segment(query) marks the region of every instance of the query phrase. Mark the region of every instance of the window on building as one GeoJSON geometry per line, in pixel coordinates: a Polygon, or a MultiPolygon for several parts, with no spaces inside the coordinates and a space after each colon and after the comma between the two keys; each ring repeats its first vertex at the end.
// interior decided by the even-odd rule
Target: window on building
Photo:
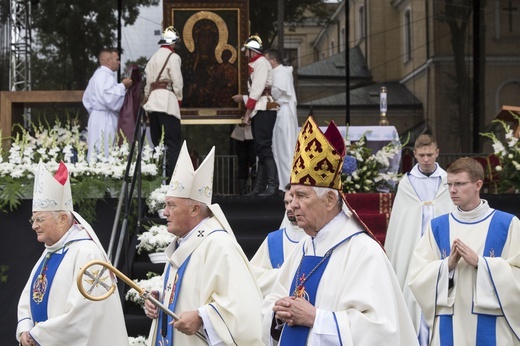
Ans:
{"type": "Polygon", "coordinates": [[[332,40],[329,45],[329,56],[331,56],[335,54],[335,44],[334,40],[332,40]]]}
{"type": "Polygon", "coordinates": [[[407,62],[411,60],[412,58],[412,38],[411,17],[411,12],[410,10],[406,10],[404,17],[404,61],[407,62]]]}
{"type": "Polygon", "coordinates": [[[365,30],[365,10],[364,6],[360,6],[358,12],[359,16],[358,17],[358,27],[356,31],[357,33],[357,41],[364,40],[366,35],[365,30]]]}
{"type": "Polygon", "coordinates": [[[343,52],[346,48],[347,43],[345,35],[345,27],[342,27],[340,33],[340,40],[339,47],[340,52],[343,52]]]}
{"type": "Polygon", "coordinates": [[[284,60],[285,64],[291,66],[295,69],[297,69],[299,65],[298,49],[296,48],[284,48],[284,60]]]}

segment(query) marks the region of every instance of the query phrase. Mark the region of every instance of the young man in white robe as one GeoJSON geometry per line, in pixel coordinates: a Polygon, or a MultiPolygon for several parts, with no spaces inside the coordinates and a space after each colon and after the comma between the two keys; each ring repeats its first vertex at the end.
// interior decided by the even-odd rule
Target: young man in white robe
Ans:
{"type": "Polygon", "coordinates": [[[341,183],[340,174],[345,153],[345,142],[333,121],[323,135],[313,119],[309,118],[300,131],[293,163],[290,192],[293,198],[291,206],[298,223],[307,235],[284,262],[271,292],[265,299],[262,307],[264,340],[265,345],[272,345],[278,340],[280,346],[315,345],[418,345],[416,335],[394,272],[382,247],[341,197],[341,183]]]}
{"type": "Polygon", "coordinates": [[[270,232],[264,240],[250,262],[257,279],[257,282],[262,292],[263,297],[270,293],[277,276],[278,272],[286,257],[294,250],[301,239],[306,235],[304,231],[298,227],[296,219],[290,205],[292,198],[289,192],[290,184],[287,184],[284,196],[284,202],[286,213],[286,217],[282,223],[285,223],[285,226],[276,231],[270,232]]]}
{"type": "Polygon", "coordinates": [[[457,160],[447,168],[447,184],[451,198],[457,207],[456,211],[433,219],[413,254],[408,275],[408,283],[416,299],[431,330],[430,345],[520,345],[520,253],[520,221],[516,216],[491,208],[486,200],[481,199],[479,194],[483,184],[484,176],[483,168],[476,160],[466,157],[457,160]]]}
{"type": "Polygon", "coordinates": [[[82,99],[83,104],[89,114],[87,142],[88,146],[87,161],[97,160],[96,156],[108,157],[110,148],[114,145],[117,134],[117,128],[119,113],[124,102],[125,95],[127,90],[132,84],[131,78],[124,78],[121,83],[118,83],[113,73],[118,70],[120,65],[119,55],[116,49],[102,49],[98,57],[100,66],[92,76],[84,93],[82,99]]]}
{"type": "MultiPolygon", "coordinates": [[[[30,221],[39,241],[45,243],[45,250],[33,269],[19,300],[18,309],[18,324],[16,332],[17,339],[22,346],[43,345],[128,345],[128,338],[120,298],[117,290],[105,300],[95,301],[88,300],[81,294],[77,285],[77,278],[81,268],[93,260],[108,261],[108,257],[90,225],[78,214],[74,212],[68,172],[62,161],[54,178],[48,171],[43,163],[39,164],[35,177],[33,200],[33,214],[30,221]]],[[[93,289],[91,294],[95,296],[106,294],[106,290],[100,286],[93,289]]]]}
{"type": "Polygon", "coordinates": [[[420,341],[421,346],[428,346],[428,328],[425,320],[421,318],[420,308],[411,292],[406,284],[406,277],[413,251],[426,229],[432,218],[449,212],[454,209],[454,205],[445,186],[446,180],[446,172],[435,162],[440,152],[433,136],[429,134],[422,134],[415,140],[413,153],[417,163],[410,172],[404,175],[400,181],[393,205],[385,240],[385,248],[396,274],[420,341]]]}
{"type": "Polygon", "coordinates": [[[289,182],[291,171],[291,164],[298,133],[297,104],[296,93],[294,88],[293,71],[292,66],[283,66],[282,59],[278,51],[274,49],[269,49],[265,52],[265,56],[273,68],[273,83],[271,89],[271,94],[274,100],[279,106],[273,131],[272,146],[278,174],[279,190],[283,191],[285,187],[289,182]]]}
{"type": "Polygon", "coordinates": [[[184,142],[167,192],[165,212],[168,231],[176,236],[165,252],[168,258],[163,277],[163,287],[161,291],[151,292],[181,319],[175,321],[149,301],[145,302],[146,315],[153,319],[148,345],[178,345],[189,346],[208,345],[261,345],[261,319],[260,310],[262,298],[246,257],[236,240],[224,215],[217,204],[211,204],[215,147],[213,148],[195,172],[185,142],[184,142]]]}

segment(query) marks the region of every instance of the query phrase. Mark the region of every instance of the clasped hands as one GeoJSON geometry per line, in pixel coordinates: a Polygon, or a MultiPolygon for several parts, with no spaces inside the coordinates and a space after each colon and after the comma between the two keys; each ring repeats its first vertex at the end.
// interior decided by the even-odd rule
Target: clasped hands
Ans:
{"type": "Polygon", "coordinates": [[[448,259],[448,266],[450,271],[454,269],[461,258],[469,265],[473,267],[477,268],[479,258],[477,254],[468,246],[459,239],[457,238],[453,242],[449,258],[448,259]]]}
{"type": "Polygon", "coordinates": [[[290,326],[298,325],[312,327],[316,316],[316,308],[306,300],[301,298],[287,297],[279,299],[275,303],[273,309],[276,318],[286,323],[290,326]]]}
{"type": "MultiPolygon", "coordinates": [[[[198,314],[198,310],[186,311],[179,314],[180,320],[170,322],[173,326],[176,329],[180,332],[187,335],[193,335],[198,332],[202,325],[202,318],[198,314]]],[[[145,313],[149,318],[154,319],[159,318],[159,311],[158,307],[148,300],[145,300],[144,307],[145,313]]],[[[159,296],[157,291],[153,291],[151,295],[158,299],[159,296]]]]}

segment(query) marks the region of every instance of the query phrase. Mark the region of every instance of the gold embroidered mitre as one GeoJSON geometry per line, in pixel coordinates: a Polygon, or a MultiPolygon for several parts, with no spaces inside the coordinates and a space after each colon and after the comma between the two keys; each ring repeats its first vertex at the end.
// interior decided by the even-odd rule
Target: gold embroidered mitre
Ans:
{"type": "Polygon", "coordinates": [[[324,134],[311,116],[303,126],[300,131],[295,149],[290,180],[291,184],[297,184],[320,187],[333,188],[341,191],[341,171],[346,150],[344,140],[339,130],[332,120],[324,134]]]}

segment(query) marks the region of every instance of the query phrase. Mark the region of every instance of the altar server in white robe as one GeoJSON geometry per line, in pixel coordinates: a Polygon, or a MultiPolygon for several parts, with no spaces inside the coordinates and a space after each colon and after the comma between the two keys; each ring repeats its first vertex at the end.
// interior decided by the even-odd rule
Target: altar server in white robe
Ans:
{"type": "Polygon", "coordinates": [[[393,269],[382,247],[341,196],[341,183],[340,174],[345,153],[345,142],[333,121],[323,134],[311,116],[300,130],[292,167],[291,182],[292,208],[298,223],[307,235],[299,244],[300,248],[293,251],[283,264],[271,293],[266,297],[262,308],[263,318],[264,342],[271,345],[278,339],[281,346],[316,345],[418,345],[417,338],[393,269]]]}
{"type": "Polygon", "coordinates": [[[202,338],[193,334],[198,333],[206,339],[209,345],[261,345],[261,317],[260,310],[262,298],[246,257],[236,240],[226,219],[218,204],[211,204],[215,148],[213,148],[195,172],[185,142],[184,142],[167,191],[165,212],[168,231],[176,236],[165,251],[168,259],[163,275],[163,289],[152,293],[181,318],[175,321],[148,301],[144,302],[147,316],[154,319],[149,337],[150,345],[206,345],[202,338]]]}
{"type": "Polygon", "coordinates": [[[476,160],[466,157],[457,160],[447,168],[447,185],[452,199],[457,208],[454,212],[432,219],[428,230],[420,241],[413,254],[408,277],[408,283],[418,302],[431,331],[430,345],[520,345],[520,234],[520,221],[516,216],[492,208],[479,195],[484,179],[483,167],[476,160]]]}
{"type": "MultiPolygon", "coordinates": [[[[92,228],[80,215],[74,212],[68,170],[62,161],[54,178],[40,161],[35,177],[31,223],[38,240],[45,244],[45,250],[33,269],[21,295],[18,306],[18,322],[16,336],[21,345],[49,345],[58,346],[75,345],[79,346],[90,345],[128,345],[128,338],[121,303],[117,289],[108,299],[97,302],[86,299],[79,291],[76,279],[81,268],[87,263],[93,260],[108,261],[108,257],[92,228]]],[[[107,293],[103,287],[95,287],[91,294],[100,296],[107,293]]]]}
{"type": "Polygon", "coordinates": [[[439,151],[435,138],[429,134],[422,134],[416,140],[414,146],[414,156],[418,163],[400,180],[393,205],[385,240],[385,248],[396,274],[420,341],[421,346],[428,345],[428,328],[425,320],[421,318],[420,308],[406,283],[406,277],[413,251],[427,228],[431,218],[451,212],[455,207],[444,184],[446,183],[446,171],[440,167],[436,161],[439,151]]]}
{"type": "Polygon", "coordinates": [[[88,136],[87,140],[88,148],[87,161],[98,160],[95,156],[99,154],[103,157],[108,157],[110,148],[114,145],[117,134],[117,127],[119,114],[120,110],[123,105],[126,91],[132,84],[131,78],[124,78],[121,83],[117,83],[114,73],[119,69],[120,64],[119,55],[116,49],[102,49],[98,58],[100,65],[91,78],[83,95],[82,100],[84,106],[89,114],[88,125],[88,136]]]}
{"type": "Polygon", "coordinates": [[[253,257],[250,262],[257,279],[257,282],[262,292],[263,297],[270,293],[272,286],[277,278],[278,272],[285,259],[297,246],[300,240],[306,235],[304,231],[298,227],[296,219],[290,205],[292,198],[289,191],[290,183],[285,187],[284,202],[286,214],[282,223],[284,226],[278,230],[269,233],[253,257]]]}
{"type": "Polygon", "coordinates": [[[293,70],[292,66],[284,66],[279,51],[274,49],[268,49],[265,54],[273,69],[273,83],[271,87],[271,94],[274,100],[279,106],[273,131],[272,145],[274,158],[277,168],[279,184],[279,190],[283,191],[285,187],[289,182],[291,171],[291,164],[298,133],[297,104],[296,94],[294,86],[293,74],[293,70]]]}

